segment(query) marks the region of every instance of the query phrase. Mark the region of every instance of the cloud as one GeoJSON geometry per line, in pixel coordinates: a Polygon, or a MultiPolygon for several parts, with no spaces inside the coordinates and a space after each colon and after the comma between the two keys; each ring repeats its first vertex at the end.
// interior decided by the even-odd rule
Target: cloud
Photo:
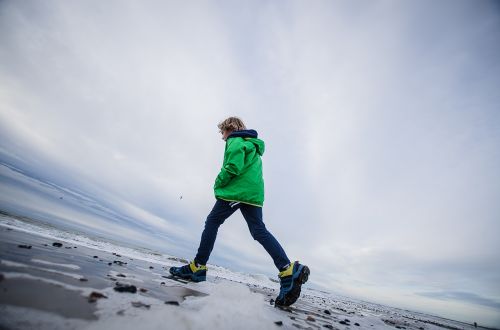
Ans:
{"type": "Polygon", "coordinates": [[[457,300],[467,302],[473,304],[491,307],[496,309],[500,309],[500,302],[497,300],[487,298],[477,295],[473,293],[456,291],[452,291],[448,292],[444,291],[442,292],[420,292],[416,294],[426,297],[443,300],[457,300]]]}

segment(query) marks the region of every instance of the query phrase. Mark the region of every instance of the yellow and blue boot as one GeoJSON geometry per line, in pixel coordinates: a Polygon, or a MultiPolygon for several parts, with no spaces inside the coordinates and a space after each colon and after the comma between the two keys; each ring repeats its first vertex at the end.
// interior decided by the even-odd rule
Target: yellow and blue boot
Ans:
{"type": "Polygon", "coordinates": [[[174,276],[180,277],[186,279],[196,282],[206,281],[206,277],[207,269],[206,265],[198,265],[193,261],[187,265],[179,267],[170,267],[169,272],[174,276]]]}
{"type": "Polygon", "coordinates": [[[287,269],[279,273],[280,285],[280,292],[278,296],[275,301],[275,306],[289,306],[297,301],[300,295],[301,289],[302,284],[306,283],[308,279],[310,272],[309,268],[306,266],[301,264],[297,261],[291,263],[287,269]]]}

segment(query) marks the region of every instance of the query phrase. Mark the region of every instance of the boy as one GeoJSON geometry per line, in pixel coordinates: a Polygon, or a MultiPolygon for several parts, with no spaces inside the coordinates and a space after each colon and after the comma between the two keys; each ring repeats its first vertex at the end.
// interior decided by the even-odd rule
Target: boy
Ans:
{"type": "Polygon", "coordinates": [[[170,274],[197,282],[206,280],[207,262],[214,245],[219,226],[239,208],[247,223],[252,237],[260,243],[272,258],[279,271],[280,287],[280,292],[275,301],[275,306],[288,306],[294,303],[300,295],[301,285],[307,281],[310,272],[307,266],[301,264],[297,261],[291,263],[285,252],[277,240],[265,227],[262,217],[262,209],[264,198],[264,187],[261,156],[264,152],[264,142],[257,138],[256,130],[247,130],[241,119],[234,117],[230,117],[218,124],[222,138],[226,142],[223,166],[215,181],[214,189],[216,202],[206,220],[197,255],[190,264],[180,267],[170,267],[170,274]]]}

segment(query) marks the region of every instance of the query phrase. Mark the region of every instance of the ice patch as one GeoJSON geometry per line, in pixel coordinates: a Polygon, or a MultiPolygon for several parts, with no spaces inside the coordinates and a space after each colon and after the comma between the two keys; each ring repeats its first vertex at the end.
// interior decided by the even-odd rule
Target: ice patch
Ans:
{"type": "Polygon", "coordinates": [[[78,265],[68,264],[55,263],[39,259],[32,259],[31,261],[35,263],[37,263],[47,265],[55,266],[72,269],[76,270],[81,268],[78,265]]]}
{"type": "Polygon", "coordinates": [[[273,328],[275,321],[282,319],[276,312],[273,307],[267,304],[261,295],[251,292],[247,286],[242,284],[226,281],[221,285],[206,284],[204,288],[210,287],[210,295],[205,297],[189,297],[179,306],[167,305],[146,297],[122,296],[100,301],[99,307],[109,313],[101,314],[99,323],[92,324],[88,329],[127,330],[134,330],[143,328],[146,323],[148,329],[216,329],[262,329],[273,328]],[[151,304],[150,310],[146,312],[136,308],[129,308],[131,299],[139,300],[145,303],[151,304]],[[124,312],[119,315],[115,314],[118,307],[124,312]],[[109,312],[112,307],[113,314],[109,312]],[[108,309],[103,305],[109,305],[108,309]]]}
{"type": "Polygon", "coordinates": [[[10,267],[25,268],[29,268],[38,270],[51,273],[65,276],[77,279],[80,279],[84,276],[77,274],[73,273],[69,273],[58,270],[51,269],[33,266],[21,263],[11,261],[7,260],[0,260],[0,264],[10,267]]]}

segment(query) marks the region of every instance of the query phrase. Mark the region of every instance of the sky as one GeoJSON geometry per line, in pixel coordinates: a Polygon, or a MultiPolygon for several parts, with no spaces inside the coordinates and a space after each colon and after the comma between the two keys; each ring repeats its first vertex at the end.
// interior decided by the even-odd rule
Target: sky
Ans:
{"type": "MultiPolygon", "coordinates": [[[[264,221],[292,259],[310,265],[312,286],[364,300],[500,327],[500,319],[500,143],[500,5],[494,1],[190,1],[6,1],[0,1],[0,209],[25,214],[188,258],[194,258],[205,219],[215,201],[212,188],[222,162],[224,145],[216,125],[228,116],[237,115],[267,143],[263,159],[266,190],[264,221]]],[[[277,276],[271,259],[250,235],[241,214],[235,214],[221,227],[210,262],[241,271],[277,276]]]]}

